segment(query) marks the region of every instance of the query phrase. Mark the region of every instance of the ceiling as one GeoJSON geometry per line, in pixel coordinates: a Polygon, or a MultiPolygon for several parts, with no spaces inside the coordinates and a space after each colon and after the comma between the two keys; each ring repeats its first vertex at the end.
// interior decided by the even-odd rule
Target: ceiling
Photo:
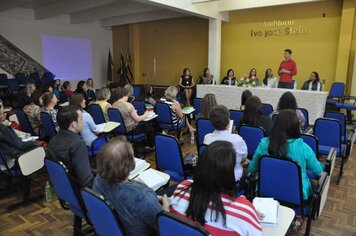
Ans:
{"type": "Polygon", "coordinates": [[[0,0],[0,12],[14,8],[28,8],[34,10],[34,16],[36,20],[41,20],[62,15],[69,15],[71,24],[80,24],[94,22],[99,22],[103,28],[111,28],[111,26],[135,23],[188,16],[196,16],[206,18],[217,18],[228,21],[228,11],[235,10],[259,7],[317,1],[323,0],[0,0]]]}

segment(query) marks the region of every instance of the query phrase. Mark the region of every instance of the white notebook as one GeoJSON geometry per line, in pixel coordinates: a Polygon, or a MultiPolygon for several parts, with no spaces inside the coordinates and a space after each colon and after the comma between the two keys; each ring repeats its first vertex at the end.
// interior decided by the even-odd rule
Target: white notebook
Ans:
{"type": "Polygon", "coordinates": [[[253,199],[253,204],[256,210],[264,215],[264,217],[260,222],[262,226],[276,226],[278,223],[279,202],[275,200],[272,198],[263,198],[257,197],[253,199]]]}
{"type": "Polygon", "coordinates": [[[135,159],[135,166],[134,170],[131,171],[129,177],[129,179],[133,179],[138,175],[145,170],[150,167],[150,164],[146,161],[142,159],[137,158],[133,158],[135,159]]]}
{"type": "Polygon", "coordinates": [[[168,181],[167,179],[162,176],[155,170],[151,169],[147,169],[138,176],[138,178],[142,181],[139,181],[143,183],[146,185],[150,188],[154,190],[156,190],[167,183],[168,181]]]}
{"type": "Polygon", "coordinates": [[[108,133],[109,132],[110,132],[116,128],[121,124],[117,122],[115,122],[109,121],[109,122],[96,125],[97,130],[99,133],[104,132],[108,133]]]}
{"type": "Polygon", "coordinates": [[[186,107],[182,109],[182,113],[187,115],[193,113],[195,111],[194,107],[190,106],[188,107],[186,107]]]}

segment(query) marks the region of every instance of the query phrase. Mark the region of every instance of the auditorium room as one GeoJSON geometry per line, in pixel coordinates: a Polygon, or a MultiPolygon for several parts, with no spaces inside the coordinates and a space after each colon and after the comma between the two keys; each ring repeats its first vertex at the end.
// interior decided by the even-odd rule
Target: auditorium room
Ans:
{"type": "Polygon", "coordinates": [[[261,1],[239,0],[0,0],[0,235],[9,236],[57,235],[178,236],[184,235],[241,236],[249,235],[278,236],[355,236],[356,231],[356,151],[353,147],[356,139],[356,0],[267,0],[261,1]]]}

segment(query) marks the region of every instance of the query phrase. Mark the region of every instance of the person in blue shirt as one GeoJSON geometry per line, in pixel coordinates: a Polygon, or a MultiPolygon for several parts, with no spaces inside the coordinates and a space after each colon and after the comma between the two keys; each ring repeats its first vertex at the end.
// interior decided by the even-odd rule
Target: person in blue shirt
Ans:
{"type": "Polygon", "coordinates": [[[259,160],[262,156],[266,155],[289,158],[297,162],[301,166],[303,194],[303,199],[306,200],[313,194],[313,189],[306,172],[307,169],[316,175],[320,175],[323,171],[323,166],[317,159],[313,151],[300,137],[299,120],[295,111],[291,109],[286,109],[281,111],[277,117],[269,138],[263,138],[257,148],[253,158],[248,167],[249,172],[253,173],[258,171],[259,167],[259,160]]]}
{"type": "Polygon", "coordinates": [[[156,235],[158,227],[156,215],[163,210],[169,210],[168,205],[168,197],[165,195],[159,199],[155,192],[146,186],[135,181],[130,181],[128,177],[130,173],[135,167],[135,163],[133,150],[131,145],[128,141],[123,141],[118,138],[113,138],[106,144],[102,148],[97,156],[97,175],[94,181],[93,190],[102,195],[113,205],[119,216],[125,235],[143,236],[150,235],[156,235]],[[159,201],[162,200],[162,207],[159,201]]]}

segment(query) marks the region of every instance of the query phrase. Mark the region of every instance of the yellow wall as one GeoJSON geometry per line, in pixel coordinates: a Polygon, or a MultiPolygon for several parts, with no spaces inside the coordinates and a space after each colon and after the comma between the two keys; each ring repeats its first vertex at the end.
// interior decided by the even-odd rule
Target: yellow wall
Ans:
{"type": "Polygon", "coordinates": [[[147,73],[147,82],[152,84],[167,85],[177,85],[179,81],[179,77],[185,67],[190,68],[194,79],[198,78],[204,68],[207,67],[208,59],[208,20],[192,17],[181,18],[148,22],[128,26],[113,27],[114,61],[115,68],[117,68],[120,61],[119,57],[120,47],[124,48],[124,52],[130,48],[131,55],[141,58],[133,58],[135,65],[135,83],[144,83],[142,73],[147,73]],[[156,59],[156,77],[154,82],[153,73],[153,60],[156,59]]]}
{"type": "Polygon", "coordinates": [[[264,73],[267,67],[271,67],[275,75],[278,75],[277,71],[279,64],[283,58],[283,50],[290,47],[293,51],[292,57],[297,63],[298,74],[294,78],[297,80],[299,89],[303,82],[308,79],[311,71],[317,71],[322,79],[326,79],[326,90],[328,90],[335,78],[335,70],[339,38],[342,1],[331,1],[292,5],[262,8],[237,11],[230,12],[230,20],[222,25],[222,52],[221,75],[224,75],[229,68],[234,68],[236,77],[246,73],[247,75],[252,67],[256,68],[260,79],[264,77],[264,73]],[[264,37],[265,29],[273,29],[286,28],[286,26],[278,27],[267,27],[263,26],[264,22],[269,22],[276,20],[294,20],[293,28],[301,29],[306,28],[306,34],[287,35],[264,37]],[[251,29],[253,32],[262,31],[262,37],[251,37],[251,29]]]}
{"type": "Polygon", "coordinates": [[[113,54],[114,74],[114,78],[117,79],[117,72],[120,66],[120,60],[121,50],[125,56],[127,52],[128,54],[129,48],[129,29],[128,25],[123,25],[125,26],[116,26],[112,28],[113,42],[113,54]]]}

